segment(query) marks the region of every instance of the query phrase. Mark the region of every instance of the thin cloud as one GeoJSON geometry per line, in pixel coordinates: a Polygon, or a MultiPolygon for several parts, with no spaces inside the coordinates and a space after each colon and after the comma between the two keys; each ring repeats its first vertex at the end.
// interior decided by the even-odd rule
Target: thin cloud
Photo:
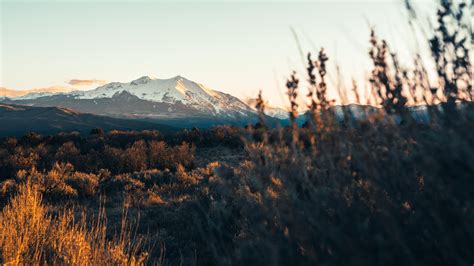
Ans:
{"type": "Polygon", "coordinates": [[[74,86],[86,86],[99,85],[103,85],[107,83],[108,82],[104,80],[88,79],[90,80],[80,79],[72,79],[67,82],[67,83],[74,86]]]}

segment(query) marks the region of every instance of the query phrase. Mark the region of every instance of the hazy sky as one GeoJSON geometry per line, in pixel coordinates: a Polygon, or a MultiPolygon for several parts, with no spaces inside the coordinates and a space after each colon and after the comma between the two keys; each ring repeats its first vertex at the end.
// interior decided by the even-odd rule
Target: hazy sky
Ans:
{"type": "MultiPolygon", "coordinates": [[[[22,89],[66,85],[66,81],[73,79],[117,81],[127,82],[145,75],[164,78],[180,75],[218,90],[242,97],[255,96],[260,88],[274,104],[282,103],[284,80],[293,69],[301,71],[302,64],[295,39],[290,28],[294,27],[304,51],[316,51],[323,46],[328,52],[333,68],[335,60],[339,62],[346,76],[359,75],[369,70],[367,56],[369,32],[369,25],[374,25],[379,34],[405,52],[413,45],[412,37],[406,27],[406,16],[402,1],[326,1],[287,2],[254,1],[234,2],[227,1],[213,2],[198,1],[190,2],[155,2],[149,1],[135,2],[103,1],[99,2],[71,1],[40,2],[36,1],[2,1],[0,5],[1,13],[0,50],[1,56],[0,87],[22,89]]],[[[432,6],[424,1],[422,6],[432,6]]]]}

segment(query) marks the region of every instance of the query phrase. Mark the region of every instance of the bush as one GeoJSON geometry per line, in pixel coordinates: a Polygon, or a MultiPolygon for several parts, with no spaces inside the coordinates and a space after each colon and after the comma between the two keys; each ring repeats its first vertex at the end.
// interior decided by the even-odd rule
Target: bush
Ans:
{"type": "Polygon", "coordinates": [[[77,191],[78,195],[83,198],[95,196],[96,195],[98,190],[99,180],[98,176],[97,176],[93,174],[89,174],[78,172],[74,172],[71,176],[67,177],[65,181],[67,185],[68,185],[77,191]]]}

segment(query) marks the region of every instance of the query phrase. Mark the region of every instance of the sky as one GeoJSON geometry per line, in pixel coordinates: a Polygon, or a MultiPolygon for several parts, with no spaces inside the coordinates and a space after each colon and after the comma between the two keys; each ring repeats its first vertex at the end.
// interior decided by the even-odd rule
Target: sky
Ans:
{"type": "MultiPolygon", "coordinates": [[[[0,0],[0,87],[27,89],[62,85],[88,89],[110,81],[128,82],[146,75],[158,78],[168,78],[180,75],[214,89],[243,98],[256,96],[260,89],[272,105],[285,105],[284,81],[294,69],[299,72],[305,71],[299,51],[316,53],[323,46],[330,57],[329,68],[335,68],[336,62],[340,64],[343,75],[348,79],[353,76],[359,77],[370,71],[367,53],[370,26],[374,26],[379,35],[393,44],[407,61],[415,43],[407,27],[407,17],[402,0],[358,1],[303,1],[299,2],[271,1],[177,1],[173,2],[159,1],[18,1],[0,0]]],[[[416,1],[423,10],[434,11],[432,1],[416,1]]]]}

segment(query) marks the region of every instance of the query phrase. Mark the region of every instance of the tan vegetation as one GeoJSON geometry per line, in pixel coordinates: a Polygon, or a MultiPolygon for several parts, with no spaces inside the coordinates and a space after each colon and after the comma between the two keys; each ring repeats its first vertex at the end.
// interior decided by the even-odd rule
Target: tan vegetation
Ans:
{"type": "Polygon", "coordinates": [[[85,221],[85,216],[76,221],[73,210],[66,210],[53,214],[48,211],[48,207],[44,205],[41,193],[38,192],[38,188],[28,181],[26,183],[19,185],[18,192],[4,208],[0,216],[0,251],[2,263],[9,265],[42,264],[94,265],[142,265],[147,261],[148,253],[143,248],[143,240],[132,235],[127,221],[123,219],[120,233],[111,240],[107,239],[106,234],[105,213],[101,212],[95,223],[88,225],[85,221]]]}

